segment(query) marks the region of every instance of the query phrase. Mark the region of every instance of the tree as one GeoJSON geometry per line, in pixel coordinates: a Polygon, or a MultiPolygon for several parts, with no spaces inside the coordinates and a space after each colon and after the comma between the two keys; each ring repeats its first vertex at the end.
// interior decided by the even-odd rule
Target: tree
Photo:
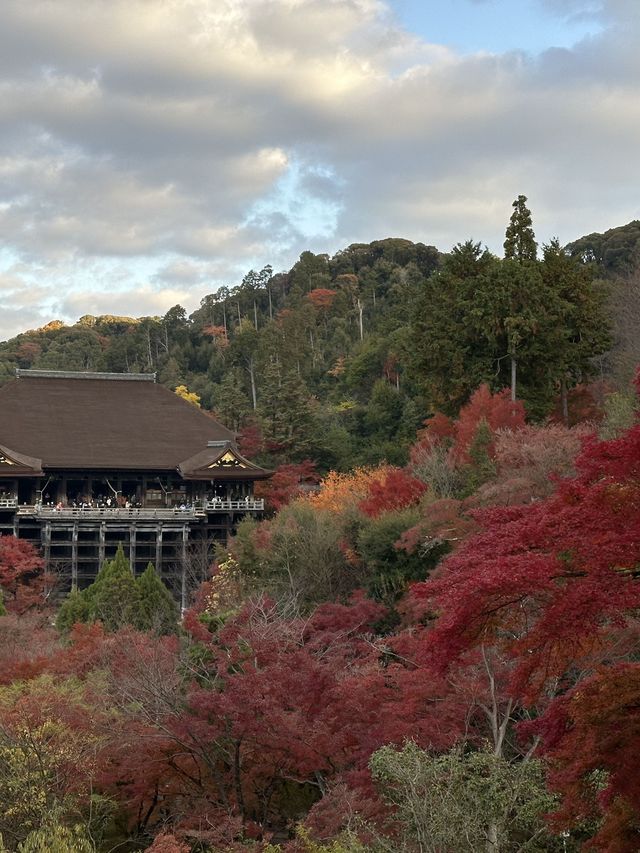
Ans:
{"type": "Polygon", "coordinates": [[[551,323],[553,337],[548,343],[554,355],[549,370],[551,380],[560,385],[564,425],[569,425],[568,399],[567,389],[582,381],[594,372],[594,357],[603,354],[611,344],[608,321],[605,312],[604,291],[594,279],[592,268],[580,263],[561,248],[557,240],[553,240],[544,247],[544,257],[541,269],[546,292],[554,294],[555,299],[552,304],[557,312],[551,323]]]}
{"type": "Polygon", "coordinates": [[[490,509],[480,516],[486,528],[445,561],[440,577],[415,588],[441,616],[429,635],[429,653],[445,667],[459,665],[472,650],[490,649],[511,661],[507,689],[513,700],[534,709],[538,720],[526,726],[526,733],[542,736],[542,745],[559,771],[552,776],[555,788],[562,796],[566,827],[593,815],[606,819],[593,845],[605,838],[609,848],[627,852],[637,848],[638,794],[629,788],[625,769],[625,744],[633,744],[637,735],[637,616],[640,600],[637,568],[640,563],[640,425],[635,425],[617,440],[588,442],[576,462],[577,477],[560,481],[553,496],[526,506],[490,509]]]}
{"type": "Polygon", "coordinates": [[[440,853],[444,850],[496,853],[500,851],[547,851],[563,849],[561,839],[553,839],[545,827],[544,818],[555,801],[546,789],[541,762],[534,760],[511,763],[487,750],[465,750],[459,747],[440,755],[426,752],[409,741],[401,750],[386,746],[374,753],[370,762],[373,777],[386,802],[394,808],[389,828],[395,840],[394,849],[409,852],[417,849],[423,853],[440,853]]]}
{"type": "Polygon", "coordinates": [[[106,560],[100,569],[95,581],[83,591],[74,593],[64,602],[59,611],[57,624],[66,630],[75,618],[82,618],[82,621],[101,621],[108,631],[114,631],[125,625],[135,624],[139,609],[139,591],[121,545],[119,545],[114,560],[106,560]]]}
{"type": "Polygon", "coordinates": [[[172,834],[161,832],[154,840],[150,847],[147,848],[147,853],[190,853],[191,849],[189,845],[181,841],[172,834]]]}
{"type": "Polygon", "coordinates": [[[505,259],[512,259],[520,263],[528,261],[535,261],[537,256],[537,245],[532,225],[531,213],[526,205],[527,199],[525,195],[519,195],[512,205],[513,209],[509,224],[506,230],[504,246],[505,259]]]}
{"type": "Polygon", "coordinates": [[[31,608],[44,605],[45,600],[45,591],[48,578],[44,571],[44,562],[33,545],[27,541],[12,536],[0,535],[0,588],[3,594],[3,604],[9,612],[22,613],[31,608]]]}
{"type": "Polygon", "coordinates": [[[180,384],[175,389],[175,393],[182,399],[200,409],[200,397],[194,392],[190,392],[187,386],[180,384]]]}
{"type": "Polygon", "coordinates": [[[95,845],[88,835],[84,827],[78,825],[71,828],[54,820],[49,820],[45,825],[30,832],[22,843],[18,844],[17,853],[95,853],[96,849],[95,845]]]}
{"type": "Polygon", "coordinates": [[[105,723],[103,714],[90,698],[91,691],[73,679],[61,680],[46,676],[0,688],[0,833],[11,849],[29,852],[55,848],[43,848],[37,832],[44,827],[60,828],[60,821],[77,823],[87,805],[98,766],[100,749],[106,737],[101,730],[105,723]]]}
{"type": "Polygon", "coordinates": [[[244,389],[240,372],[238,368],[233,368],[225,373],[222,379],[215,389],[213,396],[213,407],[216,415],[227,428],[234,431],[240,431],[247,421],[251,410],[250,402],[244,389]]]}
{"type": "Polygon", "coordinates": [[[401,509],[418,503],[426,490],[425,484],[414,477],[406,469],[389,468],[382,480],[372,480],[369,486],[369,492],[365,499],[359,503],[359,508],[368,516],[374,518],[386,512],[401,509]]]}
{"type": "Polygon", "coordinates": [[[140,630],[153,632],[158,635],[175,633],[178,625],[179,615],[177,605],[170,592],[159,577],[153,565],[149,563],[146,569],[136,581],[138,603],[132,624],[140,630]]]}
{"type": "Polygon", "coordinates": [[[247,319],[240,319],[229,348],[232,360],[248,373],[253,409],[257,408],[258,403],[257,390],[257,380],[256,376],[257,364],[258,333],[253,324],[247,319]]]}
{"type": "Polygon", "coordinates": [[[484,321],[485,309],[479,296],[484,293],[490,294],[489,277],[497,262],[496,258],[478,243],[469,241],[454,247],[443,263],[441,270],[427,279],[420,291],[411,320],[411,357],[415,373],[425,389],[430,406],[454,416],[473,390],[484,382],[494,384],[497,360],[501,354],[495,336],[495,322],[492,327],[484,321]]]}
{"type": "Polygon", "coordinates": [[[424,580],[446,550],[446,545],[435,548],[427,555],[418,549],[401,547],[401,538],[404,532],[418,524],[419,516],[416,508],[407,508],[399,511],[386,512],[380,516],[363,520],[356,538],[356,549],[363,562],[362,570],[364,585],[370,595],[376,599],[392,604],[406,591],[407,583],[424,580]]]}
{"type": "Polygon", "coordinates": [[[281,368],[281,364],[273,362],[266,368],[263,379],[263,390],[259,408],[263,435],[268,449],[275,453],[284,453],[289,461],[301,461],[310,454],[314,440],[314,414],[309,392],[304,382],[295,370],[281,368]]]}
{"type": "Polygon", "coordinates": [[[267,511],[278,511],[288,504],[295,498],[304,494],[305,487],[314,486],[319,482],[319,476],[316,472],[316,464],[307,459],[299,463],[292,463],[280,465],[268,480],[258,481],[255,486],[254,493],[257,498],[264,498],[267,511]]]}

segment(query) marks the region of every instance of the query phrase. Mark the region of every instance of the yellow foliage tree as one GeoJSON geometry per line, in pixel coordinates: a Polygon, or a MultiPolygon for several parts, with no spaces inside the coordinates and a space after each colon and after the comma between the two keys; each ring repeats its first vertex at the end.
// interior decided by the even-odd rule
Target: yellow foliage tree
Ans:
{"type": "Polygon", "coordinates": [[[181,398],[199,408],[200,408],[200,403],[201,397],[194,392],[189,391],[185,385],[180,385],[176,387],[175,392],[181,398]]]}

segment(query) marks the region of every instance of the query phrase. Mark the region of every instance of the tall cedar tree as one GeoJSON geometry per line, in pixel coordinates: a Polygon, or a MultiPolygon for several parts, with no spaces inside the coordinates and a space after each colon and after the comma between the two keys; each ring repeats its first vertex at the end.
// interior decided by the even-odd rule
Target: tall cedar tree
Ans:
{"type": "Polygon", "coordinates": [[[537,257],[537,245],[532,225],[531,213],[526,205],[527,197],[520,194],[513,203],[513,211],[505,235],[504,247],[505,259],[513,259],[520,263],[527,261],[535,261],[537,257]]]}

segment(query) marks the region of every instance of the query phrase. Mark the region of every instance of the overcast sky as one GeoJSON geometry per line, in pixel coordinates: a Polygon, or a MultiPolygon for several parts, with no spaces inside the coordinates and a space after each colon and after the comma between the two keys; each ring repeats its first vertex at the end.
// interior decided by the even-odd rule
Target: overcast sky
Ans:
{"type": "Polygon", "coordinates": [[[178,301],[191,311],[220,284],[236,285],[250,267],[289,268],[303,249],[332,253],[352,243],[397,235],[447,249],[470,236],[499,253],[512,200],[521,192],[528,196],[538,238],[568,240],[640,218],[640,0],[27,0],[0,1],[0,339],[57,318],[72,322],[84,313],[162,314],[178,301]]]}

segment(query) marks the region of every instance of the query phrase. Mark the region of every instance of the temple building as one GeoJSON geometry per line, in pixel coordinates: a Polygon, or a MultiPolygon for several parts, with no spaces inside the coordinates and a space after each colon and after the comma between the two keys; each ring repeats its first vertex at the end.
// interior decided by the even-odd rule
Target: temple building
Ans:
{"type": "Polygon", "coordinates": [[[198,582],[206,572],[215,542],[226,539],[244,514],[260,514],[264,501],[253,498],[253,481],[270,477],[270,473],[241,456],[234,434],[201,410],[155,382],[155,374],[78,373],[62,371],[16,370],[16,379],[0,388],[0,534],[14,534],[39,546],[50,570],[68,585],[84,587],[94,579],[102,562],[122,544],[137,575],[150,561],[184,604],[188,588],[198,582]]]}

